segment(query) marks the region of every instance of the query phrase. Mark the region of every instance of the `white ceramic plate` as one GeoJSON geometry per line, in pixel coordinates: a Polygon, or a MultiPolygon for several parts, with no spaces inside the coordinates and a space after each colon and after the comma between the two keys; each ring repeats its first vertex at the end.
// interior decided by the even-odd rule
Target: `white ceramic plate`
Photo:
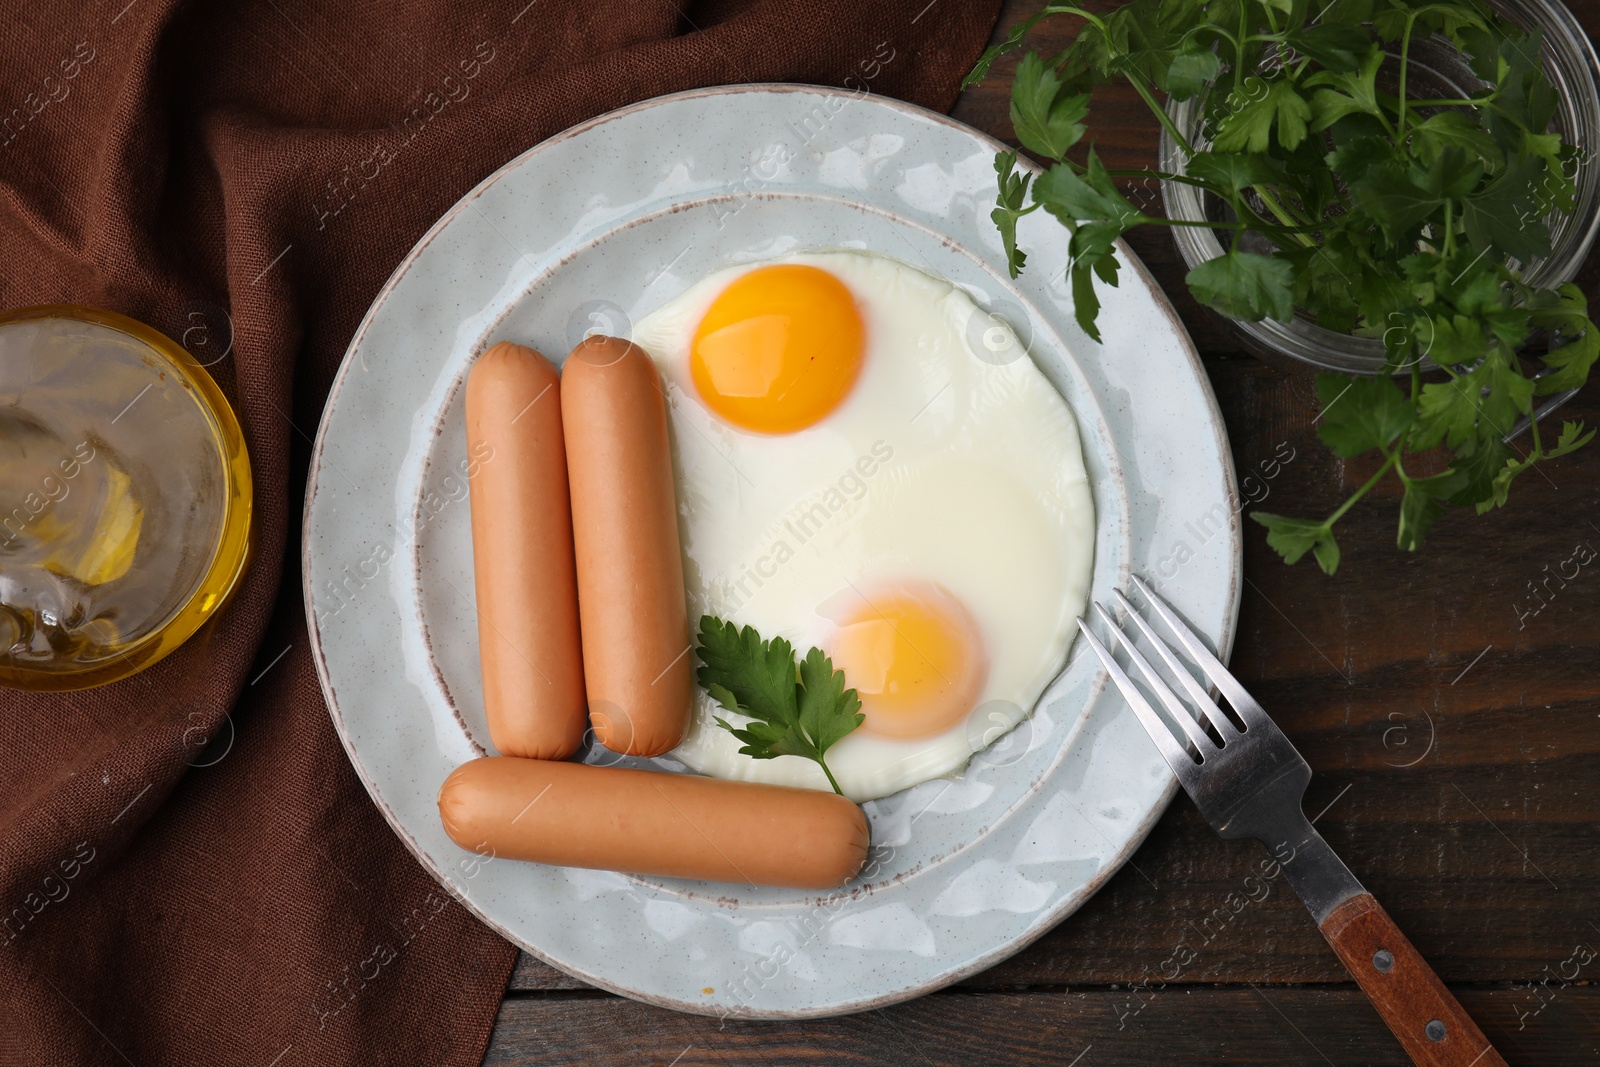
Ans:
{"type": "Polygon", "coordinates": [[[1040,212],[1023,220],[1030,269],[1013,284],[991,220],[996,142],[942,116],[893,101],[793,85],[709,89],[652,100],[593,120],[535,147],[481,183],[420,240],[380,294],[354,338],[328,400],[312,460],[304,526],[305,595],[314,653],[334,724],[376,804],[424,866],[485,922],[548,963],[605,989],[687,1011],[757,1018],[824,1016],[885,1005],[961,979],[1017,951],[1073,911],[1126,861],[1174,793],[1175,779],[1081,641],[1027,722],[977,757],[961,778],[935,780],[867,805],[875,850],[859,880],[827,895],[657,879],[477,858],[454,846],[439,825],[435,792],[452,767],[489,749],[478,674],[461,383],[472,360],[496,339],[516,339],[558,357],[594,326],[618,333],[713,269],[805,248],[862,248],[896,257],[957,284],[1012,323],[1077,416],[1097,514],[1092,597],[1105,602],[1132,570],[1151,579],[1226,654],[1240,593],[1239,507],[1221,418],[1191,344],[1169,305],[1125,247],[1121,288],[1102,291],[1104,346],[1078,331],[1063,284],[1065,234],[1040,212]]]}

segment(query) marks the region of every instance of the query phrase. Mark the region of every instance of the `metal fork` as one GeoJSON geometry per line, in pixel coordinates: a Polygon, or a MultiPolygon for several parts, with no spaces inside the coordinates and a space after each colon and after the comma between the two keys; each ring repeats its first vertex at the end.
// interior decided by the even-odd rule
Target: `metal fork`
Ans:
{"type": "Polygon", "coordinates": [[[1239,721],[1230,718],[1120,590],[1113,590],[1118,602],[1188,696],[1199,720],[1098,602],[1093,610],[1122,644],[1128,659],[1171,718],[1169,726],[1083,620],[1078,626],[1201,814],[1222,838],[1256,838],[1275,854],[1285,879],[1308,908],[1318,927],[1415,1063],[1432,1067],[1505,1067],[1505,1063],[1416,950],[1305,817],[1301,803],[1312,769],[1274,722],[1179,616],[1138,577],[1133,583],[1188,656],[1231,707],[1239,721]]]}

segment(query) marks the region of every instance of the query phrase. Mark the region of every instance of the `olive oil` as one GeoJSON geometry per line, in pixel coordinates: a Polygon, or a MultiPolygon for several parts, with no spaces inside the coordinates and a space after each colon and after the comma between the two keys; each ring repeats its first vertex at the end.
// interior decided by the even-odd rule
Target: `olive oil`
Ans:
{"type": "Polygon", "coordinates": [[[122,677],[169,652],[214,612],[234,585],[249,552],[249,466],[236,421],[209,376],[173,342],[129,319],[79,309],[49,308],[0,317],[0,684],[31,688],[76,688],[122,677]]]}

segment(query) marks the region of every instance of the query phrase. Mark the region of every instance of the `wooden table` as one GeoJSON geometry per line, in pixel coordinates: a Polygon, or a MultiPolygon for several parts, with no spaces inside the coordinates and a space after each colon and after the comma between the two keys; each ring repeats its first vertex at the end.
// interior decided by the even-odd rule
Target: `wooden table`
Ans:
{"type": "MultiPolygon", "coordinates": [[[[1261,527],[1245,523],[1245,586],[1232,667],[1300,749],[1316,772],[1305,802],[1321,831],[1383,904],[1514,1067],[1595,1064],[1600,1053],[1600,767],[1600,559],[1566,582],[1551,577],[1581,544],[1600,550],[1600,443],[1519,480],[1508,508],[1483,517],[1452,511],[1418,555],[1394,547],[1395,495],[1362,503],[1341,522],[1342,568],[1328,579],[1309,560],[1289,569],[1267,548],[1261,527]]],[[[585,986],[524,954],[509,982],[486,1065],[907,1064],[1042,1064],[1147,1067],[1152,1064],[1399,1065],[1410,1062],[1284,887],[1205,936],[1195,926],[1239,885],[1260,846],[1218,840],[1181,793],[1130,862],[1080,910],[1019,955],[955,986],[896,1007],[833,1020],[780,1023],[725,1022],[650,1007],[585,986]],[[1161,985],[1162,964],[1182,940],[1199,953],[1175,984],[1161,985]]],[[[1331,456],[1315,438],[1311,377],[1244,357],[1226,327],[1188,299],[1176,254],[1165,232],[1140,232],[1131,243],[1174,301],[1207,363],[1241,476],[1288,443],[1296,456],[1270,483],[1271,510],[1304,516],[1326,514],[1371,472],[1331,456]]],[[[1097,93],[1090,131],[1109,167],[1152,165],[1158,127],[1131,91],[1097,93]]],[[[1010,63],[960,99],[954,117],[1013,143],[1007,109],[1010,63]]],[[[1073,24],[1063,18],[1038,30],[1034,45],[1046,55],[1065,44],[1073,24]]],[[[1600,424],[1600,388],[1590,387],[1561,413],[1600,424]]],[[[995,39],[1040,5],[1039,0],[1012,0],[1001,17],[995,39]]],[[[1591,33],[1600,23],[1600,0],[1573,3],[1591,33]]],[[[1595,301],[1600,257],[1592,256],[1579,282],[1595,301]]]]}

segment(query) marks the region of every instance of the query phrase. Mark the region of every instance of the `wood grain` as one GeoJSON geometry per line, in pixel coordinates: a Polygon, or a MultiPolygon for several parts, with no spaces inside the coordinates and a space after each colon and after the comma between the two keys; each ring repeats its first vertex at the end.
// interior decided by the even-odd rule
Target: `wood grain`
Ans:
{"type": "MultiPolygon", "coordinates": [[[[508,999],[503,1005],[484,1067],[556,1067],[616,1064],[631,1067],[966,1067],[997,1064],[1019,1067],[1133,1067],[1231,1064],[1252,1067],[1404,1067],[1410,1062],[1361,993],[1351,988],[1188,987],[1147,995],[1127,990],[936,994],[891,1008],[827,1020],[763,1023],[726,1021],[680,1013],[618,998],[553,994],[508,999]]],[[[1600,1052],[1591,1024],[1600,1002],[1595,989],[1564,989],[1551,997],[1540,1015],[1525,1019],[1530,999],[1516,990],[1460,988],[1454,991],[1513,1063],[1551,1067],[1592,1066],[1600,1052]]]]}
{"type": "MultiPolygon", "coordinates": [[[[1591,446],[1517,482],[1508,508],[1479,518],[1469,511],[1446,514],[1418,555],[1396,549],[1393,492],[1360,504],[1340,522],[1341,573],[1329,579],[1308,562],[1286,568],[1267,547],[1260,526],[1245,521],[1245,589],[1231,666],[1301,750],[1316,773],[1305,802],[1308,814],[1513,1066],[1561,1067],[1600,1060],[1600,925],[1600,559],[1570,577],[1575,546],[1600,547],[1600,448],[1591,446]]],[[[607,997],[525,955],[519,962],[486,1064],[816,1064],[1076,1064],[1085,1067],[1163,1063],[1398,1065],[1410,1062],[1298,903],[1280,887],[1203,938],[1192,926],[1216,909],[1263,854],[1253,842],[1220,842],[1181,794],[1128,865],[1076,913],[1018,955],[951,989],[898,1007],[830,1021],[725,1025],[607,997]],[[1179,944],[1195,956],[1169,984],[1161,981],[1179,944]]],[[[1165,231],[1135,231],[1129,242],[1177,307],[1205,362],[1226,423],[1247,507],[1307,517],[1328,514],[1372,469],[1331,456],[1316,438],[1312,375],[1242,357],[1230,328],[1188,298],[1183,268],[1165,231]]],[[[1095,93],[1089,133],[1109,167],[1153,165],[1158,125],[1131,89],[1111,87],[1095,93]]],[[[1008,58],[957,103],[955,117],[1010,143],[1008,58]]],[[[1046,55],[1068,43],[1074,22],[1061,17],[1041,26],[1030,44],[1046,55]]],[[[1600,402],[1591,387],[1560,415],[1600,424],[1600,402]]],[[[994,39],[1041,6],[1041,0],[1009,0],[994,39]]],[[[1570,4],[1592,35],[1600,25],[1600,0],[1570,4]]],[[[1595,300],[1600,256],[1591,255],[1578,283],[1595,300]]],[[[1136,188],[1129,194],[1158,210],[1159,198],[1136,188]]]]}
{"type": "Polygon", "coordinates": [[[1506,1067],[1504,1060],[1490,1045],[1479,1028],[1370,893],[1361,893],[1335,907],[1319,928],[1409,1056],[1421,1067],[1506,1067]]]}

